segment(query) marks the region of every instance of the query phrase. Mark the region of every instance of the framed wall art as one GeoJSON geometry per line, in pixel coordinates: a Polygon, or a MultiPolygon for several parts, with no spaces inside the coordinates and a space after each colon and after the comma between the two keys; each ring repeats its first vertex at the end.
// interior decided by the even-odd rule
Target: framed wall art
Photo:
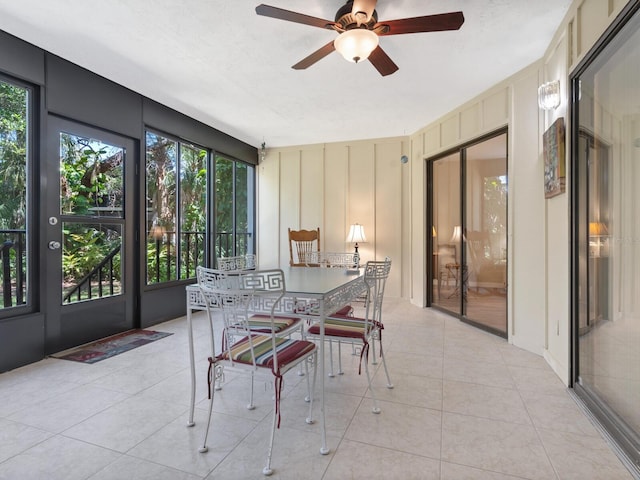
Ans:
{"type": "Polygon", "coordinates": [[[565,178],[566,174],[565,153],[565,131],[564,118],[560,117],[544,132],[543,137],[544,173],[544,188],[545,198],[550,198],[565,192],[565,178]]]}

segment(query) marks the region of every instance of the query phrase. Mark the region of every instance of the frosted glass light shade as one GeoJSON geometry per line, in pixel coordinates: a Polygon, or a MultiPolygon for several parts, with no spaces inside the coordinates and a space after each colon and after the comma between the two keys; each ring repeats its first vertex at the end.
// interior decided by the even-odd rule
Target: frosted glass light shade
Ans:
{"type": "Polygon", "coordinates": [[[362,28],[355,28],[357,29],[348,30],[340,34],[334,41],[335,48],[346,60],[357,63],[368,58],[371,53],[378,45],[379,39],[377,34],[372,31],[362,28]]]}

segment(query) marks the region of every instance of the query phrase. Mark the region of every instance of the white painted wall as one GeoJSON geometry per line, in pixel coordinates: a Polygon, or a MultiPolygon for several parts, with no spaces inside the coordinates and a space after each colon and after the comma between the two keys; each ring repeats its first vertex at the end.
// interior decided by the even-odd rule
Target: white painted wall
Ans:
{"type": "MultiPolygon", "coordinates": [[[[569,192],[550,199],[544,199],[542,134],[559,117],[564,117],[567,133],[570,129],[567,106],[569,74],[627,3],[623,0],[575,0],[544,55],[539,61],[408,137],[299,146],[270,150],[258,169],[258,253],[260,266],[288,265],[287,228],[321,228],[323,249],[327,251],[350,251],[353,247],[345,242],[349,223],[363,223],[368,242],[359,246],[363,261],[391,256],[393,265],[387,292],[390,296],[403,297],[420,306],[424,305],[426,277],[426,219],[425,159],[502,127],[508,126],[509,212],[508,262],[509,342],[545,357],[563,381],[568,384],[570,363],[569,300],[569,192]],[[541,112],[537,105],[537,88],[542,82],[556,79],[561,81],[562,105],[552,112],[541,112]],[[403,154],[410,158],[406,165],[399,161],[403,154]]],[[[567,140],[566,159],[570,154],[567,140]]]]}

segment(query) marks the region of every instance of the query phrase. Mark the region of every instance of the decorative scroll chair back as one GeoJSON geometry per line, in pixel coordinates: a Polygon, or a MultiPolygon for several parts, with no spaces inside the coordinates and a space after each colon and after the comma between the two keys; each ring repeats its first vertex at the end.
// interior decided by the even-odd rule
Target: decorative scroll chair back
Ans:
{"type": "Polygon", "coordinates": [[[347,269],[354,268],[357,264],[356,254],[353,252],[314,252],[307,253],[306,258],[306,266],[313,267],[342,268],[347,269]]]}
{"type": "Polygon", "coordinates": [[[364,281],[368,289],[365,306],[366,313],[365,318],[369,322],[374,324],[381,324],[382,312],[382,306],[386,282],[388,278],[391,266],[391,261],[388,257],[383,261],[370,261],[366,264],[364,276],[364,281]]]}
{"type": "Polygon", "coordinates": [[[217,269],[225,271],[237,271],[256,270],[256,254],[247,254],[245,255],[229,257],[221,257],[217,259],[217,269]]]}
{"type": "Polygon", "coordinates": [[[307,266],[306,259],[311,252],[320,252],[320,229],[312,230],[291,230],[289,227],[288,231],[290,258],[290,266],[307,266]]]}

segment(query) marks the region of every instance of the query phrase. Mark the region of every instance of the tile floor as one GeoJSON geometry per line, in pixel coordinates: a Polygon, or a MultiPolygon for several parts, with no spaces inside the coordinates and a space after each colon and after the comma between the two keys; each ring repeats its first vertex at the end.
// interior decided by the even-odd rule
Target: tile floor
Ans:
{"type": "MultiPolygon", "coordinates": [[[[281,428],[276,433],[272,478],[297,479],[511,479],[632,479],[630,475],[543,359],[447,316],[397,300],[385,300],[385,352],[395,389],[385,389],[382,369],[374,376],[383,413],[373,415],[364,375],[357,375],[357,360],[347,347],[343,352],[345,375],[327,379],[327,430],[330,455],[320,456],[319,424],[306,425],[305,382],[292,371],[286,376],[281,428]]],[[[194,314],[198,363],[198,389],[195,427],[187,428],[190,379],[185,318],[181,318],[152,327],[175,335],[90,366],[52,358],[0,375],[0,480],[212,479],[262,479],[272,403],[271,383],[258,383],[255,410],[246,410],[247,378],[228,375],[223,390],[217,393],[208,454],[198,454],[207,408],[205,381],[207,345],[206,314],[194,314]]]]}

